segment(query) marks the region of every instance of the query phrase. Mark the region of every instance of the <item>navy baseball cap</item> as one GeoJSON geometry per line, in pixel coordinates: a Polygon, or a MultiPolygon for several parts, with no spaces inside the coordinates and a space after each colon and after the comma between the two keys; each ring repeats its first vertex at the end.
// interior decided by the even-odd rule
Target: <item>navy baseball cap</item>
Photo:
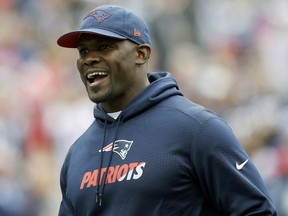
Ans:
{"type": "Polygon", "coordinates": [[[111,5],[102,5],[89,12],[84,18],[80,26],[80,30],[74,31],[67,33],[62,36],[56,41],[59,46],[70,48],[77,48],[79,38],[81,34],[93,34],[105,36],[119,39],[123,40],[127,39],[137,44],[146,44],[151,45],[151,43],[148,26],[144,19],[140,17],[131,11],[125,8],[119,6],[111,5]]]}

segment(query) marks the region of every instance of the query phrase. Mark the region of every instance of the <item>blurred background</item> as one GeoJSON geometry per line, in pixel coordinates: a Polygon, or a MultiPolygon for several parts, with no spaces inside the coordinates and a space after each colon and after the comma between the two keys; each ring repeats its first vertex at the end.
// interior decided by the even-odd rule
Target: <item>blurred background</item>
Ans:
{"type": "Polygon", "coordinates": [[[83,133],[93,120],[92,110],[93,106],[86,95],[86,91],[79,78],[76,67],[77,51],[58,47],[55,41],[65,32],[77,29],[84,15],[95,7],[102,4],[116,4],[126,6],[145,18],[150,26],[153,44],[153,51],[150,67],[151,71],[170,71],[176,79],[181,89],[188,98],[217,112],[227,121],[258,168],[279,211],[279,215],[288,215],[288,56],[288,0],[282,0],[167,0],[124,0],[118,1],[80,0],[1,0],[0,7],[0,216],[48,216],[57,215],[61,197],[59,185],[59,173],[67,150],[79,135],[83,133]]]}

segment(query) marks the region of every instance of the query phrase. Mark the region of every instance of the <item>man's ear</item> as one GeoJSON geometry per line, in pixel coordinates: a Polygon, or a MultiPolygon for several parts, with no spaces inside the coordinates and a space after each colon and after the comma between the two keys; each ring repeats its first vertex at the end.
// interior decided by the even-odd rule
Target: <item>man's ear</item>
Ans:
{"type": "Polygon", "coordinates": [[[137,52],[136,60],[136,64],[140,65],[146,63],[149,58],[150,58],[151,50],[150,46],[146,44],[140,44],[142,45],[138,45],[136,52],[137,52]]]}

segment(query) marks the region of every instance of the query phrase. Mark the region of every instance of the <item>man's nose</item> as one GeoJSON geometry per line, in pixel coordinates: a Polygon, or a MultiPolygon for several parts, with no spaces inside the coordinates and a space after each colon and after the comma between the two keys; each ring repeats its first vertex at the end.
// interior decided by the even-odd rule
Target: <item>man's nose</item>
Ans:
{"type": "Polygon", "coordinates": [[[87,54],[86,55],[84,58],[84,64],[87,65],[91,65],[96,64],[100,62],[101,62],[101,56],[96,52],[91,52],[87,54]]]}

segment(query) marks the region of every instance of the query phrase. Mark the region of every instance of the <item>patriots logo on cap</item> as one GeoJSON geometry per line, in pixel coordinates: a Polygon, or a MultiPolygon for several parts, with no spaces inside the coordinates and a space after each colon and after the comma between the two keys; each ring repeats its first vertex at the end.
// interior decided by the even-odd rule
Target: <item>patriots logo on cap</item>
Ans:
{"type": "Polygon", "coordinates": [[[87,17],[92,16],[95,18],[96,18],[97,22],[99,23],[103,22],[103,21],[111,16],[111,14],[105,11],[101,10],[95,10],[91,11],[88,15],[87,14],[83,20],[85,20],[87,17]]]}
{"type": "Polygon", "coordinates": [[[131,146],[133,142],[134,141],[122,140],[116,140],[114,143],[114,148],[113,145],[113,143],[111,143],[104,147],[102,150],[100,148],[99,152],[105,152],[112,151],[112,146],[113,148],[113,153],[114,152],[118,154],[121,158],[123,160],[125,159],[131,146]]]}

